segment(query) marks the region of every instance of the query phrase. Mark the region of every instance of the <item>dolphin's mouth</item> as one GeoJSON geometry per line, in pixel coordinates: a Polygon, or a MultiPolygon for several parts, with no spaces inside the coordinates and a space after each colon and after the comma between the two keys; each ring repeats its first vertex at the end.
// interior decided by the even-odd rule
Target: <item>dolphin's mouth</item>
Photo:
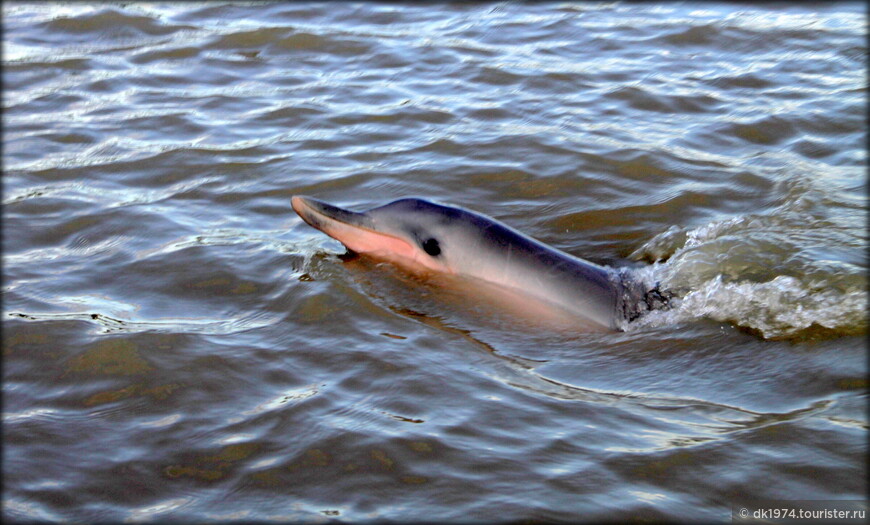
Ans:
{"type": "Polygon", "coordinates": [[[353,212],[307,196],[292,196],[291,203],[293,209],[306,223],[339,241],[352,252],[375,255],[401,263],[405,259],[413,259],[415,249],[407,240],[392,234],[379,231],[371,217],[365,213],[353,212]]]}

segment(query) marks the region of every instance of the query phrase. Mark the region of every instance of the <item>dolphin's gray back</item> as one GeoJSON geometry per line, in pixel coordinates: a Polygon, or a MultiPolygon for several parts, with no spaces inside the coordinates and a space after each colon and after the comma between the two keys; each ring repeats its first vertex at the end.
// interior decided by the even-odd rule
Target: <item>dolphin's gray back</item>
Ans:
{"type": "Polygon", "coordinates": [[[622,316],[620,303],[623,292],[620,276],[612,269],[597,265],[548,246],[502,223],[466,210],[461,210],[467,215],[463,218],[471,232],[475,232],[483,238],[479,248],[483,260],[487,261],[478,272],[477,277],[518,288],[563,307],[610,329],[619,329],[618,321],[622,316]]]}

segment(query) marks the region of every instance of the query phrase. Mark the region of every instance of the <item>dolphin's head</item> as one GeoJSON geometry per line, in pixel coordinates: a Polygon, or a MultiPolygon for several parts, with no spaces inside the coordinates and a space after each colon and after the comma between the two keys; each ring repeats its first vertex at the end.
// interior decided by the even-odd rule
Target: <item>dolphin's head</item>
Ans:
{"type": "Polygon", "coordinates": [[[455,274],[462,273],[468,262],[461,247],[475,242],[474,235],[481,230],[475,222],[486,219],[469,211],[413,198],[401,199],[365,212],[352,212],[306,196],[294,196],[291,201],[293,208],[305,222],[339,241],[352,251],[385,260],[415,270],[425,270],[455,274]]]}
{"type": "Polygon", "coordinates": [[[615,329],[614,314],[618,291],[614,286],[611,271],[551,248],[493,219],[462,208],[443,205],[420,199],[406,198],[363,212],[353,212],[306,196],[293,196],[291,205],[304,221],[344,244],[349,250],[393,263],[415,272],[440,273],[466,277],[494,284],[508,293],[496,296],[518,305],[519,311],[534,312],[536,317],[557,317],[567,311],[577,318],[572,323],[591,331],[615,329]]]}

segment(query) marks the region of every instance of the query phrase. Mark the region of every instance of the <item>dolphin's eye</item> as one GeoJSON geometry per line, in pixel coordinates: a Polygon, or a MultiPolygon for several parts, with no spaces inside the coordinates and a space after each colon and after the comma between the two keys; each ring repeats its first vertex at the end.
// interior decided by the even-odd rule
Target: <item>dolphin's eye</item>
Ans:
{"type": "Polygon", "coordinates": [[[439,244],[437,240],[433,238],[429,238],[429,239],[423,242],[422,245],[423,250],[428,254],[432,256],[438,256],[441,252],[439,244]]]}

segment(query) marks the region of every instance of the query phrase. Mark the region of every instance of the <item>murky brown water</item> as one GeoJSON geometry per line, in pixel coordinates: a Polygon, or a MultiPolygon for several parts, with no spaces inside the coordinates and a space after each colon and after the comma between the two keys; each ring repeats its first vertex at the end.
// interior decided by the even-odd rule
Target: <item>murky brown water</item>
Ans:
{"type": "Polygon", "coordinates": [[[731,520],[731,507],[762,499],[865,499],[867,453],[866,14],[861,3],[824,6],[549,4],[219,4],[3,4],[3,518],[63,521],[366,521],[595,521],[603,519],[731,520]],[[673,310],[646,315],[621,334],[577,334],[544,327],[363,258],[342,258],[343,246],[304,224],[290,209],[290,196],[301,193],[360,210],[412,194],[472,208],[572,254],[657,280],[681,294],[673,310]]]}

